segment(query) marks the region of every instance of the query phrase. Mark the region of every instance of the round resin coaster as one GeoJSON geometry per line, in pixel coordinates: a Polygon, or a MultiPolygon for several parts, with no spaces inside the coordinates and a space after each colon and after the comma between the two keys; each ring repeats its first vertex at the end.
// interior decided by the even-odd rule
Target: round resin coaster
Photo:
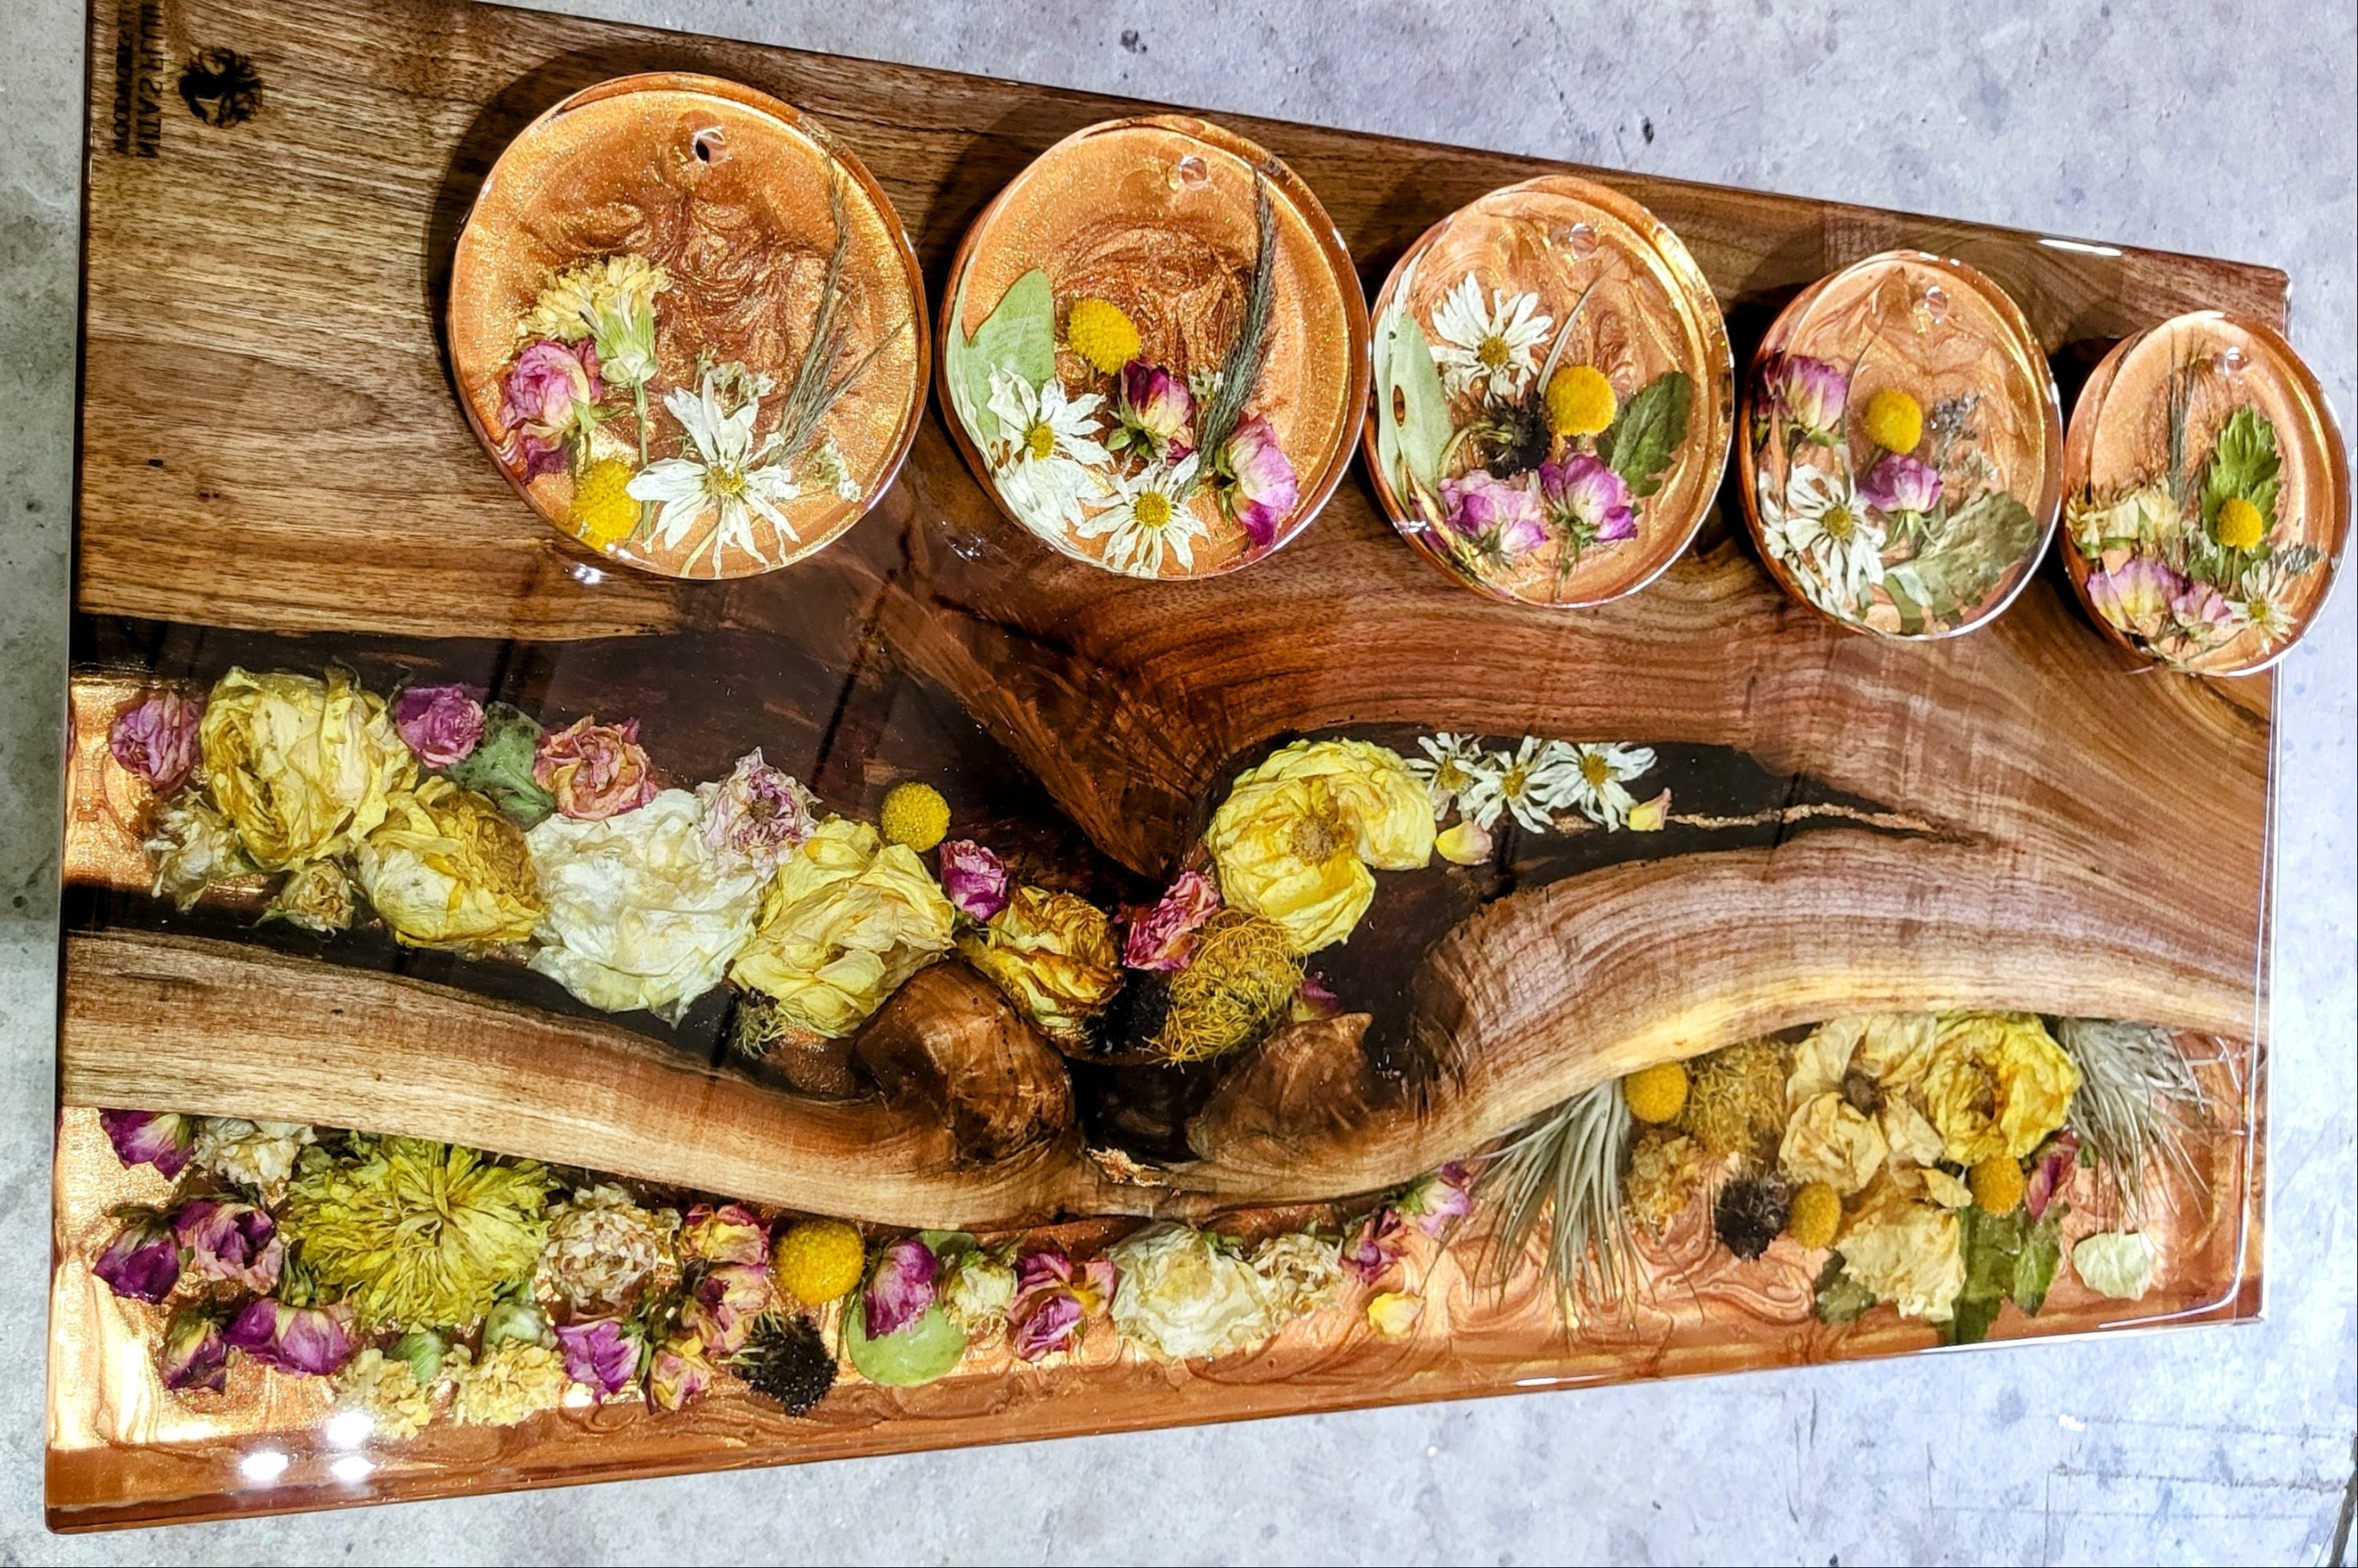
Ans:
{"type": "Polygon", "coordinates": [[[2075,406],[2065,451],[2064,557],[2073,584],[2100,627],[2119,644],[2184,670],[2219,676],[2254,672],[2280,659],[2313,620],[2330,590],[2349,531],[2352,483],[2340,432],[2318,382],[2280,335],[2266,326],[2211,311],[2180,317],[2120,341],[2093,372],[2075,406]]]}
{"type": "Polygon", "coordinates": [[[576,93],[535,121],[503,153],[480,191],[456,248],[448,319],[451,361],[467,416],[506,477],[550,524],[612,559],[666,576],[715,579],[775,570],[822,548],[860,518],[892,481],[911,446],[921,412],[929,344],[918,265],[887,199],[858,161],[816,124],[771,97],[720,79],[665,72],[618,79],[576,93]]]}
{"type": "Polygon", "coordinates": [[[1497,598],[1562,608],[1595,605],[1642,588],[1683,552],[1711,504],[1724,470],[1732,426],[1733,372],[1727,336],[1715,298],[1682,244],[1641,206],[1612,190],[1572,177],[1548,176],[1489,193],[1430,229],[1401,259],[1378,298],[1372,341],[1373,415],[1367,445],[1379,498],[1401,534],[1454,579],[1497,598]]]}
{"type": "Polygon", "coordinates": [[[2042,350],[2014,302],[1974,268],[1920,253],[1895,251],[1866,259],[1813,284],[1780,313],[1761,343],[1746,392],[1746,438],[1738,456],[1746,514],[1768,570],[1790,593],[1841,625],[1887,635],[1931,638],[1963,633],[1998,614],[2025,586],[2054,527],[2061,486],[2061,426],[2057,391],[2042,350]]]}
{"type": "Polygon", "coordinates": [[[1284,165],[1245,139],[1198,119],[1158,114],[1086,128],[1049,149],[994,200],[966,235],[953,266],[939,348],[941,395],[965,456],[1007,514],[1060,551],[1109,570],[1150,579],[1194,579],[1245,567],[1281,547],[1314,516],[1345,470],[1366,403],[1367,310],[1347,251],[1317,200],[1284,165]]]}

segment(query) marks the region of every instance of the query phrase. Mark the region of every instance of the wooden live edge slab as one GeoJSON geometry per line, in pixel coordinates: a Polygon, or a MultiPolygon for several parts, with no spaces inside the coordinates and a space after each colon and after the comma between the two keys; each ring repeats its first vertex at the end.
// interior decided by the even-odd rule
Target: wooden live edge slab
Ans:
{"type": "MultiPolygon", "coordinates": [[[[504,1434],[432,1430],[352,1484],[310,1448],[269,1488],[239,1481],[246,1428],[141,1422],[146,1348],[86,1266],[111,1203],[154,1198],[114,1174],[89,1106],[283,1116],[431,1135],[811,1210],[908,1225],[1324,1201],[1401,1180],[1602,1078],[1742,1035],[1868,1008],[2006,1006],[2148,1019],[2215,1041],[2214,1089],[2241,1114],[2206,1146],[2213,1202],[2180,1194],[2158,1292],[2128,1313],[2071,1286],[2000,1337],[2255,1317],[2260,1305],[2272,678],[2217,683],[2157,672],[2100,639],[2051,569],[1994,626],[1953,643],[1910,645],[1837,633],[1784,598],[1717,523],[1646,593],[1572,617],[1489,603],[1444,582],[1402,546],[1355,474],[1301,539],[1246,574],[1170,590],[1124,584],[1050,554],[1000,518],[930,411],[898,484],[849,536],[790,572],[717,586],[600,570],[518,503],[462,423],[436,332],[452,247],[476,186],[516,130],[576,89],[639,70],[701,70],[773,92],[838,132],[896,204],[935,294],[966,225],[1039,151],[1128,101],[440,1],[97,4],[92,16],[76,645],[147,650],[128,675],[205,676],[230,655],[299,667],[361,653],[412,674],[481,680],[514,667],[548,701],[626,687],[655,749],[725,762],[758,743],[838,801],[889,775],[895,671],[947,698],[1029,773],[1062,824],[1114,871],[1161,876],[1234,758],[1290,733],[1380,725],[1636,740],[1706,749],[1850,801],[1895,829],[1704,842],[1510,894],[1442,935],[1419,970],[1435,1087],[1411,1109],[1313,1062],[1349,1115],[1302,1119],[1245,1073],[1171,1192],[1120,1190],[1065,1137],[977,1171],[921,1107],[798,1103],[670,1055],[619,1026],[216,940],[94,924],[67,945],[52,1339],[49,1521],[69,1530],[1202,1422],[1898,1353],[1933,1341],[1885,1311],[1839,1331],[1811,1322],[1799,1253],[1740,1278],[1691,1230],[1660,1244],[1659,1300],[1567,1337],[1528,1266],[1498,1294],[1466,1283],[1478,1234],[1428,1262],[1432,1313],[1398,1346],[1324,1314],[1250,1353],[1179,1372],[1108,1353],[1052,1370],[996,1368],[901,1394],[854,1385],[802,1422],[728,1399],[656,1421],[633,1409],[566,1413],[504,1434]],[[255,62],[263,109],[244,124],[205,125],[173,101],[168,70],[216,46],[255,62]],[[438,1042],[481,1042],[422,1093],[438,1042]],[[718,649],[731,712],[694,683],[718,649]],[[1823,932],[1872,935],[1846,956],[1823,932]]],[[[1967,260],[2020,302],[2070,392],[2112,341],[2180,312],[2214,307],[2281,325],[2288,281],[2272,269],[1583,168],[1646,203],[1685,240],[1727,311],[1739,363],[1780,304],[1829,270],[1903,243],[1967,260]]],[[[1430,222],[1485,190],[1567,165],[1223,115],[1289,162],[1325,203],[1369,285],[1430,222]]],[[[69,880],[132,886],[121,871],[75,877],[75,831],[125,833],[85,769],[69,823],[69,880]]],[[[296,1400],[265,1425],[301,1434],[321,1412],[296,1400]]]]}

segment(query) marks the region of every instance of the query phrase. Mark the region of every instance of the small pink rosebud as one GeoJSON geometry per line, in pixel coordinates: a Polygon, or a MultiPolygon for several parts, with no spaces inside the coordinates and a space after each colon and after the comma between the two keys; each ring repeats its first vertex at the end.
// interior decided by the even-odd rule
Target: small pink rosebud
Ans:
{"type": "Polygon", "coordinates": [[[923,1241],[913,1237],[895,1241],[884,1249],[871,1276],[864,1301],[866,1332],[873,1338],[894,1333],[913,1323],[934,1304],[939,1271],[938,1258],[923,1241]]]}
{"type": "Polygon", "coordinates": [[[451,685],[406,687],[394,700],[393,715],[396,730],[418,759],[431,768],[446,769],[458,765],[474,752],[483,735],[485,714],[478,696],[463,685],[451,685]]]}
{"type": "Polygon", "coordinates": [[[644,806],[659,792],[648,756],[638,741],[638,723],[635,718],[617,725],[600,725],[591,718],[585,718],[564,729],[543,736],[533,766],[535,782],[555,797],[558,811],[570,818],[601,821],[644,806]]]}
{"type": "Polygon", "coordinates": [[[700,1204],[689,1208],[678,1237],[678,1253],[685,1263],[766,1265],[769,1255],[769,1227],[750,1209],[737,1203],[715,1206],[700,1204]]]}
{"type": "Polygon", "coordinates": [[[568,1378],[590,1389],[600,1400],[620,1394],[638,1378],[644,1346],[635,1329],[616,1319],[605,1318],[558,1326],[556,1331],[568,1378]]]}
{"type": "Polygon", "coordinates": [[[275,1290],[283,1266],[285,1248],[270,1213],[253,1205],[214,1198],[199,1198],[182,1206],[174,1219],[174,1232],[185,1254],[187,1271],[194,1279],[231,1282],[260,1293],[275,1290]]]}
{"type": "Polygon", "coordinates": [[[92,1265],[92,1272],[120,1296],[152,1303],[161,1303],[178,1283],[182,1266],[180,1246],[166,1217],[153,1208],[131,1207],[117,1211],[124,1223],[92,1265]]]}
{"type": "Polygon", "coordinates": [[[199,758],[199,729],[203,706],[175,688],[157,693],[122,713],[114,721],[109,734],[110,752],[120,765],[143,778],[161,796],[177,792],[193,770],[199,758]]]}
{"type": "Polygon", "coordinates": [[[1010,895],[1010,877],[1004,863],[990,849],[969,840],[953,839],[942,843],[937,853],[942,888],[952,905],[973,920],[986,923],[1006,907],[1010,895]]]}
{"type": "Polygon", "coordinates": [[[190,1159],[195,1135],[195,1119],[177,1114],[110,1109],[100,1112],[100,1121],[116,1154],[125,1166],[149,1163],[167,1179],[177,1177],[190,1159]]]}

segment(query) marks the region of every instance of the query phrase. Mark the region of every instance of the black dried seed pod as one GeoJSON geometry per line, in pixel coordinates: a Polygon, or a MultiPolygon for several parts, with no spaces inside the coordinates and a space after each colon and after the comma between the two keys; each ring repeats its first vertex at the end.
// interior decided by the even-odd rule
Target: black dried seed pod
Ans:
{"type": "Polygon", "coordinates": [[[1783,1228],[1789,1206],[1789,1195],[1784,1184],[1772,1178],[1739,1179],[1722,1188],[1714,1208],[1714,1231],[1721,1242],[1738,1256],[1747,1260],[1759,1258],[1783,1228]]]}
{"type": "Polygon", "coordinates": [[[775,1401],[790,1415],[804,1416],[828,1393],[838,1375],[838,1363],[817,1325],[808,1317],[769,1314],[757,1325],[745,1348],[731,1361],[732,1369],[755,1391],[775,1401]]]}

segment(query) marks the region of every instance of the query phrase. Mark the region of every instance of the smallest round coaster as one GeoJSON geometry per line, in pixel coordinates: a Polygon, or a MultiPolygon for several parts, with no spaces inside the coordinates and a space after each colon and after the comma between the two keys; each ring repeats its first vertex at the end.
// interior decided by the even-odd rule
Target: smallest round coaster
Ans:
{"type": "Polygon", "coordinates": [[[2057,388],[2040,346],[2017,305],[1989,279],[1961,262],[1898,250],[1865,259],[1809,287],[1779,316],[1761,342],[1747,388],[1739,475],[1746,516],[1768,571],[1790,593],[1840,626],[1891,637],[1929,638],[1959,634],[1994,619],[2025,586],[2054,528],[2061,487],[2061,433],[2057,388]]]}
{"type": "Polygon", "coordinates": [[[2065,451],[2065,561],[2076,591],[2110,640],[2176,668],[2212,676],[2254,673],[2281,659],[2312,622],[2328,596],[2348,535],[2352,484],[2341,433],[2316,378],[2278,333],[2264,325],[2213,311],[2183,315],[2118,342],[2093,373],[2075,406],[2065,451]]]}

